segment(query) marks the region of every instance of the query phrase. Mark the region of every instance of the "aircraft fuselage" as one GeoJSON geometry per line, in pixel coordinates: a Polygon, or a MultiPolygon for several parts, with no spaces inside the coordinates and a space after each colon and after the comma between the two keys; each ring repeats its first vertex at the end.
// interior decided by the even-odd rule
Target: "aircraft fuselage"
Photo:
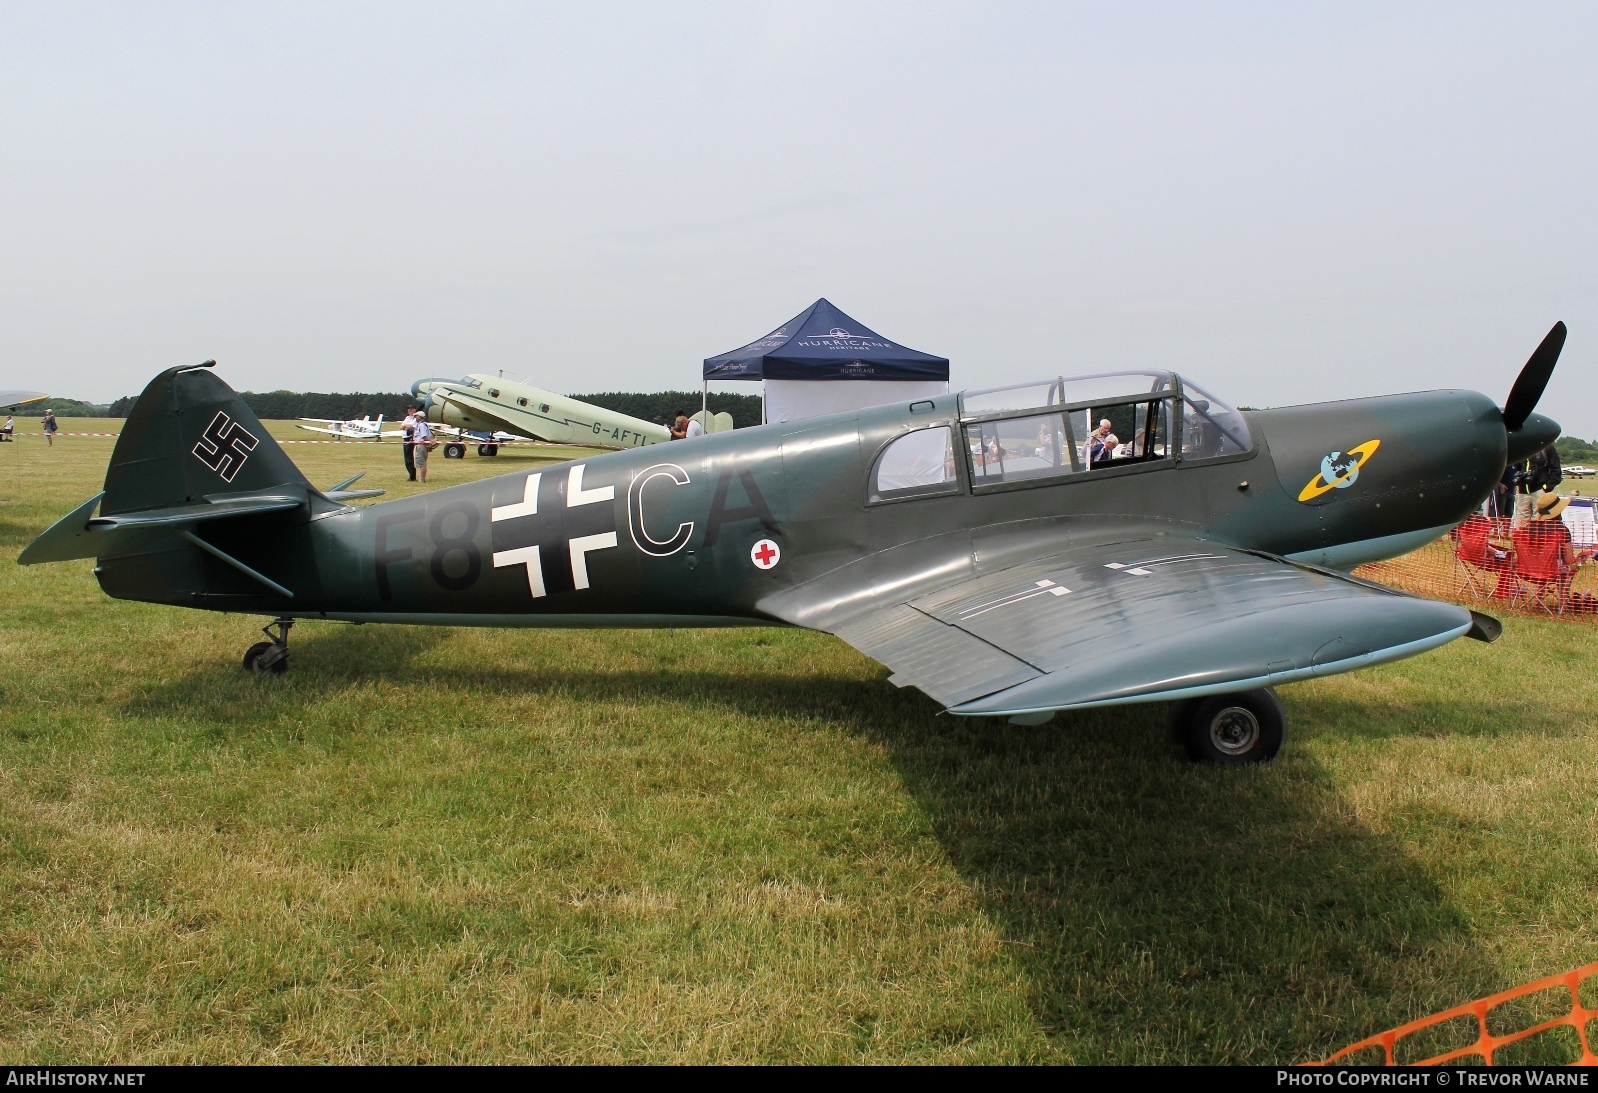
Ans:
{"type": "Polygon", "coordinates": [[[959,420],[957,396],[719,434],[524,470],[411,498],[352,508],[315,499],[274,538],[214,525],[213,543],[295,594],[291,602],[207,555],[175,547],[160,566],[139,558],[102,558],[97,573],[107,594],[123,598],[296,617],[513,626],[688,626],[772,622],[785,592],[805,585],[802,609],[782,616],[808,625],[968,573],[975,575],[1014,564],[1047,547],[1171,535],[1344,568],[1408,550],[1469,515],[1495,486],[1508,455],[1500,413],[1491,400],[1472,391],[1438,391],[1246,413],[1251,449],[1214,458],[1169,458],[1025,482],[979,482],[959,420]],[[955,485],[943,494],[874,502],[867,496],[878,453],[908,430],[953,428],[955,485]]]}

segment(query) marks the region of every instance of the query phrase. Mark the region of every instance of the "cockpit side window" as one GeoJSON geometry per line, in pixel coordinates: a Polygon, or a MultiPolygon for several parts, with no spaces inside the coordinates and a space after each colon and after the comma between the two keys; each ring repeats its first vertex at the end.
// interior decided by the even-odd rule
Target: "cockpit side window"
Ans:
{"type": "Polygon", "coordinates": [[[964,426],[964,434],[974,484],[1017,481],[1069,475],[1081,469],[1066,414],[1056,412],[1013,417],[964,426]]]}
{"type": "Polygon", "coordinates": [[[482,381],[469,376],[462,379],[459,383],[463,386],[474,389],[483,387],[482,381]]]}
{"type": "Polygon", "coordinates": [[[874,502],[957,492],[959,488],[954,462],[951,430],[947,425],[915,431],[902,435],[886,446],[878,456],[870,477],[869,501],[874,502]]]}
{"type": "Polygon", "coordinates": [[[1170,455],[1170,399],[1157,399],[1093,407],[1074,411],[1070,415],[1074,433],[1080,438],[1077,455],[1085,468],[1092,469],[1123,466],[1165,459],[1170,455]]]}
{"type": "Polygon", "coordinates": [[[1192,383],[1184,383],[1182,455],[1186,459],[1201,459],[1239,454],[1249,451],[1252,446],[1250,431],[1241,413],[1192,383]]]}

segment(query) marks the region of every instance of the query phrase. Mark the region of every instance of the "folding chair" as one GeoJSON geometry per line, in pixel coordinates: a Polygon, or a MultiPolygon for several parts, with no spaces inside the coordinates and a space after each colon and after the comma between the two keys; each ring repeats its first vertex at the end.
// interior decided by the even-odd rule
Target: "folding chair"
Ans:
{"type": "Polygon", "coordinates": [[[1489,595],[1486,579],[1486,571],[1500,568],[1489,542],[1492,523],[1481,514],[1474,514],[1457,528],[1457,544],[1454,551],[1454,563],[1455,571],[1454,594],[1458,595],[1468,589],[1474,597],[1483,598],[1489,595]]]}
{"type": "Polygon", "coordinates": [[[1551,534],[1533,534],[1530,527],[1514,529],[1512,536],[1515,552],[1514,565],[1510,575],[1516,580],[1515,600],[1517,604],[1522,598],[1535,603],[1550,614],[1563,613],[1571,576],[1561,569],[1559,556],[1562,538],[1551,534]],[[1550,608],[1545,599],[1551,587],[1555,594],[1555,608],[1550,608]]]}

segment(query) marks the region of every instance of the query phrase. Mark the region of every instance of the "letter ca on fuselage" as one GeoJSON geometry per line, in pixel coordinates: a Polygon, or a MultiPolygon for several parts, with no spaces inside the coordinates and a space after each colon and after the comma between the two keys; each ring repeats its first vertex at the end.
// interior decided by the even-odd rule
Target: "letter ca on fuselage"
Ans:
{"type": "Polygon", "coordinates": [[[776,521],[752,473],[746,468],[723,468],[706,503],[704,490],[690,490],[696,479],[680,464],[661,462],[641,469],[623,483],[599,483],[586,478],[589,463],[577,463],[440,492],[423,504],[376,512],[373,569],[379,602],[396,603],[395,567],[401,566],[445,592],[463,593],[476,586],[485,573],[503,569],[517,573],[530,602],[558,593],[593,589],[607,552],[630,549],[649,557],[666,558],[686,550],[702,526],[702,546],[712,548],[724,526],[755,520],[770,534],[777,533],[776,521]]]}

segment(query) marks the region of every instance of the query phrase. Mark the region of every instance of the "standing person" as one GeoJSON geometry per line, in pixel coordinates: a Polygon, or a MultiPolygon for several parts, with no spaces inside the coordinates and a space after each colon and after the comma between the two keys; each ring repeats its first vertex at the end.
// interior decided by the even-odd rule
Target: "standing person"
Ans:
{"type": "Polygon", "coordinates": [[[1513,516],[1516,490],[1520,473],[1520,466],[1516,464],[1507,464],[1499,483],[1495,489],[1491,499],[1489,516],[1496,519],[1507,520],[1513,516]]]}
{"type": "Polygon", "coordinates": [[[47,408],[44,414],[42,421],[44,432],[47,438],[47,442],[49,446],[53,447],[53,438],[58,429],[58,425],[53,410],[47,408]]]}
{"type": "Polygon", "coordinates": [[[425,484],[427,480],[427,461],[432,438],[430,429],[424,416],[419,414],[414,416],[414,429],[412,449],[414,466],[421,483],[425,484]]]}
{"type": "Polygon", "coordinates": [[[414,459],[414,448],[416,411],[414,407],[408,407],[403,418],[403,435],[402,444],[403,460],[409,481],[415,482],[417,477],[414,459]]]}
{"type": "Polygon", "coordinates": [[[686,418],[685,431],[685,438],[690,439],[705,435],[705,430],[703,424],[697,419],[691,417],[686,418]]]}
{"type": "Polygon", "coordinates": [[[1515,506],[1514,526],[1522,526],[1534,519],[1536,496],[1546,492],[1553,492],[1562,481],[1562,467],[1560,458],[1552,444],[1529,457],[1519,483],[1515,506]]]}
{"type": "Polygon", "coordinates": [[[687,438],[687,416],[683,409],[678,408],[674,413],[668,429],[672,440],[681,440],[687,438]]]}

